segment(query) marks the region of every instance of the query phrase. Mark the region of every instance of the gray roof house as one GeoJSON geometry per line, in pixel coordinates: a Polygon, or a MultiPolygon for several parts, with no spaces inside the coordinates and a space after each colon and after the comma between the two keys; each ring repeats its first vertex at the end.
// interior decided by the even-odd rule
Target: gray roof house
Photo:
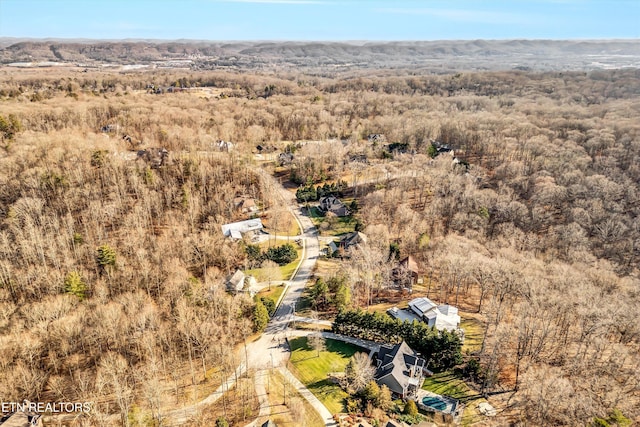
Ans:
{"type": "Polygon", "coordinates": [[[401,310],[396,307],[387,310],[387,313],[394,318],[411,322],[415,320],[425,322],[428,326],[433,327],[441,331],[446,330],[451,332],[456,331],[460,331],[460,318],[457,308],[446,304],[438,305],[428,298],[424,297],[420,297],[412,300],[408,303],[409,309],[401,310]]]}
{"type": "Polygon", "coordinates": [[[234,292],[240,292],[244,289],[245,274],[241,270],[237,270],[233,275],[228,278],[226,282],[227,290],[234,292]]]}
{"type": "Polygon", "coordinates": [[[339,245],[346,250],[358,245],[367,243],[367,236],[363,233],[354,231],[354,232],[346,234],[347,235],[342,236],[340,240],[339,245]]]}
{"type": "Polygon", "coordinates": [[[344,203],[334,196],[327,196],[319,199],[319,210],[325,213],[330,212],[334,213],[337,217],[343,217],[349,215],[350,211],[344,203]]]}
{"type": "Polygon", "coordinates": [[[422,387],[423,379],[423,371],[426,364],[425,360],[421,358],[404,341],[393,346],[381,346],[377,359],[377,369],[374,378],[380,386],[385,385],[394,393],[404,398],[411,396],[422,387]]]}

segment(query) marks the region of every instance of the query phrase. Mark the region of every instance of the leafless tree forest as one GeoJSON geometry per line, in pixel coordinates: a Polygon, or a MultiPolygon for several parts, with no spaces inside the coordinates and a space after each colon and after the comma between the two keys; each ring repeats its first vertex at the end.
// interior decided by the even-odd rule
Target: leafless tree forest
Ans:
{"type": "Polygon", "coordinates": [[[427,270],[441,299],[480,313],[487,326],[482,350],[476,355],[485,372],[485,392],[515,391],[504,404],[517,425],[583,425],[616,409],[640,422],[640,119],[640,70],[530,73],[522,72],[464,73],[438,76],[393,70],[337,74],[256,74],[224,72],[161,71],[133,73],[24,70],[0,70],[0,393],[4,400],[88,400],[105,403],[84,422],[88,425],[129,423],[134,407],[159,420],[167,408],[203,397],[207,386],[229,375],[235,367],[234,348],[250,332],[251,299],[224,293],[224,277],[247,262],[241,244],[223,239],[219,225],[238,219],[232,200],[244,194],[259,200],[267,207],[284,208],[256,169],[264,167],[254,156],[258,145],[284,150],[288,144],[301,143],[288,170],[304,183],[344,179],[358,199],[358,214],[373,242],[370,253],[352,259],[351,268],[380,273],[362,281],[351,275],[354,295],[363,294],[389,277],[388,244],[397,243],[402,254],[412,254],[427,270]],[[163,147],[170,152],[168,163],[158,168],[130,150],[163,147]],[[366,140],[368,134],[381,134],[403,148],[390,153],[384,145],[366,140]],[[444,153],[432,159],[431,141],[451,145],[457,158],[444,153]],[[218,152],[216,140],[233,141],[234,151],[218,152]],[[101,133],[106,125],[117,125],[118,132],[101,133]],[[367,162],[349,161],[355,156],[366,156],[367,162]],[[176,89],[152,94],[156,87],[176,89]]]}

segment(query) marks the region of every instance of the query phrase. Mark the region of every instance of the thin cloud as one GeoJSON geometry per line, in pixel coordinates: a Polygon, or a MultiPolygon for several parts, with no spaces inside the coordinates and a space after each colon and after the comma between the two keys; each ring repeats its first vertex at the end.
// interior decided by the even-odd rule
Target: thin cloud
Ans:
{"type": "Polygon", "coordinates": [[[447,9],[431,8],[377,8],[376,12],[391,14],[416,15],[422,15],[445,19],[452,21],[470,23],[497,24],[523,24],[530,23],[532,16],[506,12],[487,11],[475,10],[447,9]]]}
{"type": "Polygon", "coordinates": [[[316,0],[222,0],[223,2],[238,3],[244,3],[267,4],[286,4],[299,5],[322,4],[326,4],[326,1],[316,0]]]}

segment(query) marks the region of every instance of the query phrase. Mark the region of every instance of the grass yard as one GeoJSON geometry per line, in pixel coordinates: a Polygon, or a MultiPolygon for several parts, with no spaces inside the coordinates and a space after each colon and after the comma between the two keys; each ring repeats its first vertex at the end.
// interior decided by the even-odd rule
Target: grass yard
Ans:
{"type": "Polygon", "coordinates": [[[367,311],[374,312],[379,312],[385,314],[388,309],[393,307],[404,308],[408,307],[409,297],[397,302],[384,302],[373,304],[368,307],[367,311]]]}
{"type": "Polygon", "coordinates": [[[315,226],[317,226],[324,221],[324,216],[316,206],[310,206],[308,210],[308,214],[315,226]]]}
{"type": "Polygon", "coordinates": [[[324,325],[312,324],[305,322],[292,322],[291,327],[295,329],[303,330],[326,331],[331,331],[332,327],[328,325],[324,325]]]}
{"type": "MultiPolygon", "coordinates": [[[[279,282],[285,280],[289,280],[292,274],[295,270],[298,265],[302,256],[302,248],[298,247],[297,243],[291,242],[296,248],[297,255],[296,259],[292,262],[283,266],[279,266],[280,273],[280,277],[272,279],[272,290],[274,286],[274,282],[279,282]]],[[[245,270],[245,274],[254,276],[259,282],[265,281],[264,275],[261,268],[254,268],[254,269],[245,270]]],[[[264,242],[259,245],[265,251],[269,246],[267,242],[264,242]]],[[[279,246],[286,243],[286,241],[278,241],[278,244],[274,246],[279,246]]]]}
{"type": "Polygon", "coordinates": [[[456,375],[450,371],[446,371],[426,378],[422,388],[429,391],[454,398],[466,405],[462,417],[461,424],[464,426],[470,425],[483,419],[476,409],[479,403],[486,401],[480,394],[471,389],[456,375]]]}
{"type": "Polygon", "coordinates": [[[283,405],[285,388],[285,378],[278,372],[274,372],[269,375],[269,383],[268,398],[271,411],[270,419],[278,426],[287,427],[296,427],[302,425],[309,427],[320,427],[325,425],[324,421],[311,405],[287,382],[286,385],[287,401],[287,405],[283,405]],[[299,418],[302,414],[305,424],[301,423],[299,418]],[[294,412],[289,408],[294,405],[294,412]],[[304,409],[300,411],[300,404],[304,409]]]}
{"type": "Polygon", "coordinates": [[[290,263],[280,267],[281,277],[282,275],[282,280],[290,280],[291,276],[297,267],[300,260],[302,256],[302,248],[296,247],[297,256],[295,260],[290,263]]]}
{"type": "Polygon", "coordinates": [[[337,385],[331,382],[328,378],[329,372],[343,372],[351,356],[357,352],[362,351],[359,347],[333,340],[326,340],[326,351],[321,351],[319,358],[315,349],[309,347],[306,336],[290,340],[291,351],[291,370],[302,383],[306,385],[309,389],[328,409],[333,414],[344,411],[344,399],[349,395],[337,385]]]}
{"type": "Polygon", "coordinates": [[[462,349],[462,354],[471,354],[480,350],[482,346],[482,342],[485,325],[480,321],[474,318],[461,318],[460,326],[465,331],[465,340],[462,349]]]}
{"type": "Polygon", "coordinates": [[[300,230],[298,224],[293,215],[289,210],[284,210],[273,213],[273,215],[277,215],[277,219],[272,218],[272,214],[270,211],[268,214],[261,217],[264,226],[270,234],[285,235],[293,236],[300,235],[300,230]]]}
{"type": "Polygon", "coordinates": [[[268,287],[266,287],[257,294],[262,297],[267,297],[272,299],[276,303],[284,291],[286,285],[280,284],[272,283],[270,291],[268,287]]]}
{"type": "Polygon", "coordinates": [[[355,230],[357,220],[352,216],[338,217],[334,218],[335,223],[332,225],[325,224],[326,217],[321,213],[317,207],[310,207],[309,212],[309,216],[314,224],[318,229],[321,236],[337,236],[352,232],[355,230]]]}

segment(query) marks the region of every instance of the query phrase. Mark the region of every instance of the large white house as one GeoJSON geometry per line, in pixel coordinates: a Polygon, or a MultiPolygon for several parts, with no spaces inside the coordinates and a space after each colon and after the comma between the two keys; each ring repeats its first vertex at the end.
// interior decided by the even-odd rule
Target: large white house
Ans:
{"type": "Polygon", "coordinates": [[[409,303],[409,308],[405,310],[401,310],[396,307],[389,309],[388,312],[392,317],[408,321],[416,320],[425,322],[428,326],[433,327],[439,330],[455,331],[460,328],[460,318],[457,308],[449,305],[437,305],[427,297],[421,297],[413,299],[409,303]]]}
{"type": "Polygon", "coordinates": [[[254,232],[259,231],[263,229],[263,224],[259,218],[249,220],[226,224],[222,225],[222,232],[225,237],[230,237],[234,239],[242,239],[242,235],[246,233],[254,232]]]}

